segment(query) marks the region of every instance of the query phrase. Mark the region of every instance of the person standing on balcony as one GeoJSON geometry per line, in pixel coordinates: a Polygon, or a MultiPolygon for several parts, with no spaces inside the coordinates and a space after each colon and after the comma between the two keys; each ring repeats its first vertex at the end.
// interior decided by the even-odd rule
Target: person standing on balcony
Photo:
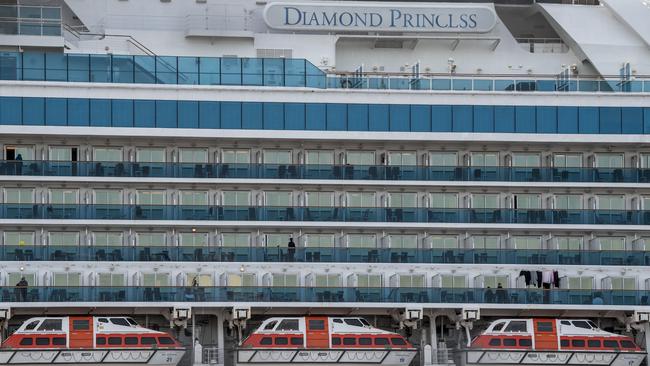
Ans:
{"type": "Polygon", "coordinates": [[[22,302],[26,301],[27,297],[27,292],[28,282],[24,276],[22,276],[20,280],[16,285],[16,293],[17,301],[22,302]]]}
{"type": "Polygon", "coordinates": [[[292,237],[291,236],[288,243],[287,256],[288,261],[293,262],[295,258],[295,253],[296,247],[295,242],[294,242],[292,237]]]}

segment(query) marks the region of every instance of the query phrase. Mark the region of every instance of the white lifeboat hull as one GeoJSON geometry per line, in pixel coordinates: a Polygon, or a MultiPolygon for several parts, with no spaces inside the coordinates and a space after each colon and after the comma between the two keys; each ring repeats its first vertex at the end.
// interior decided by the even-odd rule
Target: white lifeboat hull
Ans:
{"type": "Polygon", "coordinates": [[[536,366],[559,365],[575,365],[614,366],[639,366],[645,357],[645,354],[640,352],[602,352],[558,351],[494,350],[469,350],[462,353],[462,362],[464,366],[499,366],[522,365],[536,366]]]}
{"type": "Polygon", "coordinates": [[[416,355],[417,351],[410,349],[401,350],[397,349],[326,349],[322,350],[304,349],[241,349],[237,351],[237,366],[264,366],[297,365],[342,366],[376,365],[387,366],[408,366],[416,355]]]}
{"type": "Polygon", "coordinates": [[[79,349],[65,350],[67,349],[45,350],[32,349],[26,350],[14,350],[4,349],[0,351],[0,366],[11,365],[32,366],[48,364],[61,366],[84,365],[92,366],[97,365],[124,366],[146,365],[153,366],[177,366],[186,351],[182,349],[79,349]]]}

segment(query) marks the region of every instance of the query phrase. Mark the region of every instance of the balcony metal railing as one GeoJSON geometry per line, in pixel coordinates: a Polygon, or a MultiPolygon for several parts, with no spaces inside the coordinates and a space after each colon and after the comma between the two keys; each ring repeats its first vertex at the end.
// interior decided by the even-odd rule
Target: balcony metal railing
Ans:
{"type": "Polygon", "coordinates": [[[311,263],[360,263],[459,264],[510,264],[533,265],[579,265],[644,266],[650,265],[650,251],[600,250],[517,249],[459,249],[370,248],[312,247],[301,247],[290,253],[286,247],[219,247],[215,246],[189,247],[153,246],[149,247],[105,246],[47,246],[25,245],[15,246],[5,245],[0,247],[0,261],[52,261],[141,262],[266,262],[275,263],[288,262],[311,263]]]}
{"type": "Polygon", "coordinates": [[[326,73],[305,59],[279,58],[236,58],[114,55],[106,54],[71,54],[28,52],[2,52],[0,56],[0,80],[56,81],[116,83],[261,86],[322,88],[335,89],[376,89],[438,91],[516,92],[628,92],[641,93],[650,92],[650,75],[636,75],[623,78],[617,75],[596,76],[584,75],[530,75],[516,74],[508,75],[433,73],[345,72],[326,73]]]}
{"type": "Polygon", "coordinates": [[[371,207],[310,207],[288,206],[227,206],[149,205],[58,204],[19,204],[5,203],[0,205],[0,219],[90,220],[176,220],[199,221],[266,221],[289,222],[340,222],[357,223],[361,222],[432,223],[505,224],[589,225],[650,225],[650,211],[644,210],[564,210],[542,209],[493,209],[459,208],[454,209],[405,207],[399,208],[371,207]]]}
{"type": "Polygon", "coordinates": [[[394,166],[372,165],[260,164],[159,163],[129,162],[84,162],[52,161],[0,160],[0,175],[19,176],[65,176],[88,177],[220,178],[243,179],[288,179],[353,180],[480,181],[531,182],[587,182],[610,183],[650,183],[650,168],[591,168],[571,167],[561,168],[539,167],[505,167],[501,166],[487,167],[398,165],[394,166]]]}
{"type": "Polygon", "coordinates": [[[570,305],[619,305],[634,306],[649,305],[650,290],[600,290],[515,288],[505,289],[461,288],[416,288],[402,287],[396,288],[312,287],[143,287],[68,287],[64,286],[36,287],[0,287],[0,299],[3,303],[14,302],[249,302],[290,302],[347,303],[436,303],[463,304],[547,304],[570,305]]]}
{"type": "Polygon", "coordinates": [[[16,5],[0,5],[0,34],[13,35],[61,36],[62,32],[61,7],[16,5]]]}

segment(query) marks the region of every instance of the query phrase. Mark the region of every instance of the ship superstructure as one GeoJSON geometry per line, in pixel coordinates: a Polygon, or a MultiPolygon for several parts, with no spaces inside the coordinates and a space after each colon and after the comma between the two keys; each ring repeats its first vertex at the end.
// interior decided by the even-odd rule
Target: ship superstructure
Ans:
{"type": "Polygon", "coordinates": [[[474,338],[497,319],[584,319],[645,349],[650,315],[650,34],[650,4],[640,0],[498,0],[493,2],[126,0],[22,0],[0,2],[0,318],[3,340],[31,317],[113,316],[136,319],[147,328],[165,331],[189,349],[180,364],[233,364],[244,339],[271,317],[336,317],[368,322],[372,327],[399,334],[418,350],[413,364],[458,364],[474,338]]]}

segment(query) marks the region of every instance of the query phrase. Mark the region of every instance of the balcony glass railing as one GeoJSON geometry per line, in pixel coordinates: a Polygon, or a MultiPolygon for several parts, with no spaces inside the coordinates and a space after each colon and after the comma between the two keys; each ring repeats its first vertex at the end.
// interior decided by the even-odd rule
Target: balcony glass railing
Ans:
{"type": "Polygon", "coordinates": [[[650,168],[554,168],[540,167],[534,168],[512,167],[466,167],[444,166],[411,166],[407,165],[395,166],[373,165],[303,165],[281,164],[238,164],[168,163],[97,162],[39,161],[14,160],[10,161],[0,161],[0,175],[41,176],[115,177],[216,178],[261,179],[377,180],[456,181],[494,181],[517,182],[592,182],[615,183],[650,183],[650,168]]]}
{"type": "Polygon", "coordinates": [[[0,205],[0,219],[48,219],[71,220],[172,220],[227,221],[344,222],[388,222],[411,223],[469,223],[492,224],[545,224],[578,225],[650,225],[650,211],[642,210],[562,210],[540,209],[473,209],[469,208],[455,209],[423,208],[331,207],[264,206],[206,206],[170,205],[116,205],[56,204],[18,204],[6,203],[0,205]]]}
{"type": "MultiPolygon", "coordinates": [[[[263,58],[234,58],[163,56],[142,56],[99,54],[72,54],[29,52],[0,52],[0,80],[63,81],[78,82],[215,85],[274,86],[340,89],[376,89],[436,91],[515,92],[631,92],[641,93],[650,92],[650,77],[637,75],[633,78],[576,76],[486,75],[360,73],[344,74],[327,74],[305,59],[263,58]]],[[[62,31],[59,19],[54,31],[41,25],[30,32],[54,33],[62,31]]],[[[15,20],[6,26],[13,32],[15,20]]]]}
{"type": "MultiPolygon", "coordinates": [[[[62,34],[61,7],[55,7],[17,5],[0,5],[0,34],[11,35],[59,36],[59,38],[62,34]]],[[[0,65],[4,60],[0,58],[0,65]]]]}
{"type": "Polygon", "coordinates": [[[294,302],[381,303],[409,303],[528,304],[597,305],[623,305],[636,306],[649,304],[650,291],[642,290],[615,290],[523,289],[444,288],[415,288],[401,287],[397,288],[309,287],[143,287],[31,287],[21,288],[13,287],[0,288],[0,299],[3,303],[20,302],[157,302],[165,301],[184,302],[294,302]]]}
{"type": "Polygon", "coordinates": [[[381,263],[440,264],[444,263],[459,264],[583,265],[605,265],[646,266],[650,265],[650,251],[597,250],[493,249],[458,249],[372,248],[354,248],[312,247],[296,248],[292,254],[284,247],[181,247],[157,246],[151,247],[63,246],[36,246],[32,245],[12,246],[0,246],[0,261],[88,261],[193,262],[253,262],[352,263],[381,263]]]}

